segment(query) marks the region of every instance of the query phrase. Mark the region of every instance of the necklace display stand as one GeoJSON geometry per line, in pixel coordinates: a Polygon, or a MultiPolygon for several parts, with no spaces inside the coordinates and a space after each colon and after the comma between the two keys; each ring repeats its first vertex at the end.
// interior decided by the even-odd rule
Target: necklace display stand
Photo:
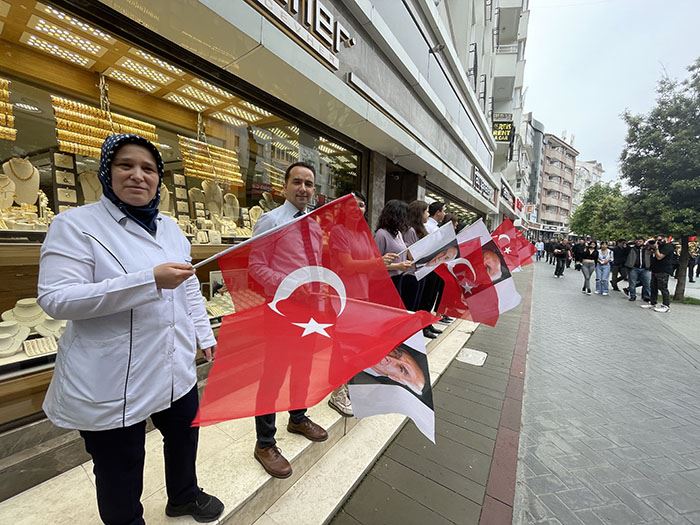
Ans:
{"type": "Polygon", "coordinates": [[[36,203],[38,196],[40,177],[38,169],[32,165],[28,159],[14,157],[3,164],[2,168],[4,174],[14,182],[15,186],[15,195],[14,200],[19,204],[27,204],[31,205],[36,203]]]}
{"type": "Polygon", "coordinates": [[[97,173],[90,171],[82,172],[79,177],[80,184],[83,194],[84,204],[95,202],[99,200],[102,194],[102,186],[98,178],[97,173]]]}

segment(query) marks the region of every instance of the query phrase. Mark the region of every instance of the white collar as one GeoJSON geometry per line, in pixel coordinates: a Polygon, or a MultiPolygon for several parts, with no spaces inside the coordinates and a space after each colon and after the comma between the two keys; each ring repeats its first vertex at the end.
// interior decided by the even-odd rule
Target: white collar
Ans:
{"type": "Polygon", "coordinates": [[[300,210],[290,201],[286,199],[283,205],[282,204],[282,208],[285,208],[285,211],[292,214],[292,216],[293,216],[300,211],[304,214],[308,213],[308,208],[307,206],[304,210],[300,210]]]}

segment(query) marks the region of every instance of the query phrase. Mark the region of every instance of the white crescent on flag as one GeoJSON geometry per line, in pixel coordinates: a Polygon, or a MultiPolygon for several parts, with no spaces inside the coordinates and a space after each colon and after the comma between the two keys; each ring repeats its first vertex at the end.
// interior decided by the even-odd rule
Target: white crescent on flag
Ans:
{"type": "Polygon", "coordinates": [[[460,264],[463,264],[468,267],[471,272],[473,276],[473,282],[476,282],[477,276],[472,264],[470,260],[462,258],[459,258],[452,261],[447,264],[449,270],[458,282],[465,292],[470,292],[473,287],[468,283],[461,283],[459,278],[454,272],[454,267],[460,264]]]}
{"type": "Polygon", "coordinates": [[[509,245],[510,241],[511,243],[511,238],[506,234],[500,234],[498,237],[498,241],[502,241],[501,240],[504,236],[507,240],[509,245]]]}
{"type": "MultiPolygon", "coordinates": [[[[336,290],[340,301],[340,308],[337,315],[340,316],[346,307],[347,297],[345,286],[341,278],[334,272],[327,268],[320,266],[305,266],[297,269],[285,277],[276,290],[273,300],[268,305],[274,312],[284,317],[286,316],[278,310],[277,304],[282,301],[290,297],[296,289],[305,284],[317,282],[327,284],[336,290]]],[[[306,323],[291,323],[304,329],[302,338],[312,333],[317,333],[326,337],[331,337],[324,329],[333,325],[331,324],[318,323],[313,317],[306,323]]]]}

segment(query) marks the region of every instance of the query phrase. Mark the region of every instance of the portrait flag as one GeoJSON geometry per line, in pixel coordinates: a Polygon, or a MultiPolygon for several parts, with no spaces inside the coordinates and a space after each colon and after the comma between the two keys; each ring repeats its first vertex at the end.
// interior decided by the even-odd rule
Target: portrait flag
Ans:
{"type": "MultiPolygon", "coordinates": [[[[465,254],[470,250],[472,255],[470,260],[475,258],[477,252],[466,243],[476,239],[481,248],[481,261],[491,282],[491,286],[482,285],[482,287],[469,290],[463,298],[467,308],[459,317],[494,326],[501,314],[517,306],[520,302],[521,298],[516,289],[509,268],[502,254],[482,220],[481,219],[471,225],[461,230],[456,236],[461,250],[464,245],[465,254]],[[477,312],[472,312],[469,308],[469,304],[481,307],[477,312]]],[[[443,296],[438,312],[443,314],[443,309],[447,309],[449,304],[443,296]]],[[[475,269],[480,266],[471,263],[475,269]]],[[[446,278],[446,288],[450,280],[446,278]]],[[[457,280],[452,275],[452,281],[457,280]]],[[[441,275],[445,274],[443,268],[441,275]]]]}
{"type": "Polygon", "coordinates": [[[459,256],[459,250],[457,244],[456,235],[453,223],[451,221],[412,244],[408,250],[416,268],[415,273],[416,280],[421,280],[433,271],[440,265],[456,258],[459,256]]]}
{"type": "Polygon", "coordinates": [[[517,231],[512,221],[506,217],[498,227],[493,231],[491,235],[496,245],[500,251],[510,271],[520,266],[520,260],[518,251],[519,243],[517,240],[517,231]]]}
{"type": "Polygon", "coordinates": [[[424,337],[422,332],[418,332],[392,351],[380,361],[353,377],[348,383],[348,389],[355,417],[360,418],[381,414],[400,413],[412,419],[418,429],[435,444],[435,422],[431,383],[424,337]]]}
{"type": "Polygon", "coordinates": [[[317,404],[336,387],[346,382],[357,373],[378,362],[410,336],[436,320],[427,312],[406,312],[384,265],[365,219],[351,195],[332,202],[285,225],[254,238],[227,252],[218,259],[226,290],[230,296],[236,312],[223,318],[218,337],[217,352],[194,424],[205,425],[231,419],[304,408],[317,404]]]}
{"type": "Polygon", "coordinates": [[[470,320],[487,324],[492,326],[496,324],[499,314],[498,296],[484,263],[480,238],[476,238],[460,243],[460,257],[437,268],[436,273],[442,278],[445,283],[438,312],[444,315],[470,320]]]}

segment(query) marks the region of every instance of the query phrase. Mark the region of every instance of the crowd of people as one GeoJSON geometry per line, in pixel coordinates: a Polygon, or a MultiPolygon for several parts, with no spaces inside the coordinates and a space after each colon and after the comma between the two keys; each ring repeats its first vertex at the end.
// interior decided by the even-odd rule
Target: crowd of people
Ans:
{"type": "Polygon", "coordinates": [[[665,234],[660,234],[653,238],[638,237],[633,240],[619,239],[614,242],[599,241],[589,238],[581,238],[574,242],[567,239],[539,240],[535,243],[537,261],[543,260],[555,266],[554,278],[563,278],[565,269],[570,267],[573,262],[575,270],[581,271],[583,278],[581,292],[588,295],[597,294],[608,297],[610,288],[615,291],[624,292],[630,302],[636,301],[641,287],[641,307],[664,313],[668,312],[670,308],[669,278],[686,279],[692,283],[700,276],[700,247],[697,242],[691,243],[687,268],[679,268],[681,246],[665,234]],[[591,289],[591,276],[595,276],[595,290],[591,289]],[[627,285],[620,289],[619,283],[626,281],[627,285]],[[661,296],[661,304],[657,304],[659,292],[661,296]]]}

